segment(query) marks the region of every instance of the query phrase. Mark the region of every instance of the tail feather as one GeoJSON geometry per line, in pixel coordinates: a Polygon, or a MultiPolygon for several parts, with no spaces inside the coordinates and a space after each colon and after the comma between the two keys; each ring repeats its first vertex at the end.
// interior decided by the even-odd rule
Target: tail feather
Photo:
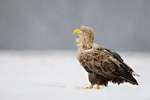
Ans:
{"type": "Polygon", "coordinates": [[[132,72],[132,75],[140,77],[140,75],[134,72],[132,72]]]}
{"type": "Polygon", "coordinates": [[[138,85],[138,83],[135,78],[131,75],[127,76],[129,77],[120,77],[122,78],[130,83],[134,85],[138,85]]]}

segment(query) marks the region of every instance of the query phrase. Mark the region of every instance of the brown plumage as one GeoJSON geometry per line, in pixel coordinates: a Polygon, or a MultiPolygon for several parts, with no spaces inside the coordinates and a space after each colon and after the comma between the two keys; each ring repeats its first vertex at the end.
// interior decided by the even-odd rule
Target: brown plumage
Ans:
{"type": "Polygon", "coordinates": [[[93,88],[93,85],[97,84],[96,90],[97,89],[99,89],[99,85],[102,85],[107,86],[109,81],[120,84],[121,83],[128,82],[134,85],[138,85],[137,81],[135,79],[132,75],[135,75],[140,76],[134,72],[123,60],[118,53],[112,51],[104,47],[98,45],[94,43],[94,32],[92,28],[86,26],[82,26],[78,29],[74,30],[73,34],[79,34],[79,38],[77,38],[78,53],[77,56],[80,63],[88,73],[89,77],[89,80],[91,84],[87,89],[93,88]]]}

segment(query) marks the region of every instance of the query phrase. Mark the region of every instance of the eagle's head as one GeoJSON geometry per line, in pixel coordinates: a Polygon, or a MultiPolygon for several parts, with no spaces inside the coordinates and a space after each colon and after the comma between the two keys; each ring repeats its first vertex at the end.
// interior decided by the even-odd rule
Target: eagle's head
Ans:
{"type": "Polygon", "coordinates": [[[83,48],[90,48],[91,46],[94,42],[94,30],[91,28],[86,26],[82,26],[78,29],[75,29],[73,32],[73,34],[78,34],[79,36],[79,37],[76,41],[79,43],[77,45],[83,48]]]}
{"type": "Polygon", "coordinates": [[[81,39],[85,39],[90,41],[89,42],[93,43],[94,41],[94,30],[90,27],[86,26],[82,26],[78,29],[75,29],[73,32],[73,34],[78,34],[81,39]]]}

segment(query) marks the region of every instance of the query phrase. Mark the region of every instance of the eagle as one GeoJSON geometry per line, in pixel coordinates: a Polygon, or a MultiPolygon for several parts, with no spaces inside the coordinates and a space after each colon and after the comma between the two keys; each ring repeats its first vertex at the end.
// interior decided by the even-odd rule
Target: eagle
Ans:
{"type": "Polygon", "coordinates": [[[135,73],[133,69],[126,64],[119,54],[105,47],[98,45],[95,43],[94,42],[94,30],[91,28],[87,26],[82,26],[78,29],[73,30],[73,34],[77,34],[80,36],[76,40],[78,48],[77,57],[80,63],[83,67],[88,73],[88,77],[91,84],[90,86],[86,87],[86,89],[90,89],[93,88],[94,85],[96,85],[96,89],[100,89],[100,85],[105,86],[109,85],[108,84],[108,82],[117,83],[118,83],[118,86],[121,83],[128,82],[134,85],[138,85],[138,83],[134,77],[132,76],[139,76],[139,74],[135,73]]]}

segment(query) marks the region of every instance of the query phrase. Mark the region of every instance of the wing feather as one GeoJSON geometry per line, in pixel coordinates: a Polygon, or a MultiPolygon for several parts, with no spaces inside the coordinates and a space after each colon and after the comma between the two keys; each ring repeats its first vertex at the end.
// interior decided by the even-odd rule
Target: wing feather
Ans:
{"type": "MultiPolygon", "coordinates": [[[[131,69],[127,67],[126,66],[125,62],[124,64],[122,58],[121,59],[120,55],[115,52],[113,52],[108,49],[103,48],[99,48],[97,49],[93,49],[86,51],[86,49],[84,53],[84,51],[78,53],[78,58],[81,64],[85,68],[87,72],[93,72],[100,75],[111,78],[113,77],[120,76],[125,77],[127,73],[128,69],[131,69]]],[[[129,73],[132,72],[132,68],[129,72],[129,73]]]]}

